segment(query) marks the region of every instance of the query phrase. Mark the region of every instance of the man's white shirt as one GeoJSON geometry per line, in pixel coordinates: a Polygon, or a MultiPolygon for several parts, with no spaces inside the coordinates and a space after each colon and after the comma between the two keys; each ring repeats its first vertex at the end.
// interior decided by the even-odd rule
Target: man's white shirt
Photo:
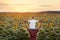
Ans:
{"type": "Polygon", "coordinates": [[[30,21],[29,28],[30,29],[36,29],[36,22],[38,22],[38,20],[31,19],[33,20],[28,20],[29,23],[30,21]]]}

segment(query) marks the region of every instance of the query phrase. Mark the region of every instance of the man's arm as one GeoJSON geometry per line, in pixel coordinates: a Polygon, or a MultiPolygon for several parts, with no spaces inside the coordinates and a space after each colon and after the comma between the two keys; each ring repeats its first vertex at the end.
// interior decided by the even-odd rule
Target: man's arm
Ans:
{"type": "Polygon", "coordinates": [[[27,30],[28,28],[28,20],[26,19],[25,18],[24,23],[27,30]]]}
{"type": "Polygon", "coordinates": [[[39,31],[42,26],[42,22],[41,19],[38,23],[38,29],[39,31]]]}

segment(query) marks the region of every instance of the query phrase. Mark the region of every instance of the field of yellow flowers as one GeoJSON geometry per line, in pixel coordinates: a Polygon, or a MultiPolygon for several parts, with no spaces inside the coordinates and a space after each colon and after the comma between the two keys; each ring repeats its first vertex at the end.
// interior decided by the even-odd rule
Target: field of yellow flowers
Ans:
{"type": "Polygon", "coordinates": [[[29,40],[29,32],[27,30],[26,25],[30,24],[28,22],[25,26],[24,20],[27,18],[28,19],[32,19],[30,18],[35,15],[35,19],[39,20],[40,22],[38,22],[36,26],[37,26],[38,29],[40,26],[41,25],[42,26],[39,30],[38,34],[37,35],[37,39],[40,40],[60,40],[60,15],[59,17],[60,14],[54,14],[42,15],[41,17],[41,14],[39,14],[36,16],[34,13],[32,16],[30,15],[31,16],[22,16],[24,15],[20,16],[16,15],[18,16],[7,16],[3,14],[3,17],[1,14],[0,19],[0,40],[29,40]],[[42,21],[43,22],[41,22],[41,21],[42,21]]]}

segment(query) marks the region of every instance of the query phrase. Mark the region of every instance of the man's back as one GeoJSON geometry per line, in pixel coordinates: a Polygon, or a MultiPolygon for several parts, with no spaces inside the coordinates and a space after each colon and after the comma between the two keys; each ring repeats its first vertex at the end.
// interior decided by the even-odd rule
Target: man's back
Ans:
{"type": "Polygon", "coordinates": [[[36,29],[36,22],[38,22],[38,20],[31,19],[33,20],[28,20],[29,23],[30,21],[29,28],[30,29],[36,29]]]}

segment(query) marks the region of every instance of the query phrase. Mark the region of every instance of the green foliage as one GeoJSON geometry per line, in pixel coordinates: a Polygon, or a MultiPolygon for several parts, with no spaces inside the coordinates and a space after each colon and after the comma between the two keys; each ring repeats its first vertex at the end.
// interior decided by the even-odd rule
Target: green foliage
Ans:
{"type": "Polygon", "coordinates": [[[43,29],[39,31],[38,36],[38,40],[60,40],[60,28],[58,27],[48,27],[50,28],[44,27],[46,28],[41,28],[43,29]]]}
{"type": "Polygon", "coordinates": [[[3,17],[3,15],[0,19],[1,22],[2,20],[2,23],[0,25],[0,40],[29,40],[29,36],[26,30],[22,30],[24,29],[20,28],[24,26],[20,26],[23,24],[18,24],[17,28],[14,29],[13,27],[17,26],[16,25],[14,25],[18,23],[16,22],[21,23],[17,21],[20,21],[15,19],[16,18],[10,17],[3,17]]]}
{"type": "Polygon", "coordinates": [[[39,37],[36,39],[41,40],[60,40],[60,18],[56,17],[49,18],[47,17],[48,20],[46,21],[41,20],[43,21],[43,25],[39,32],[37,37],[39,37]],[[46,24],[50,24],[48,26],[44,25],[46,24]]]}
{"type": "MultiPolygon", "coordinates": [[[[16,18],[9,16],[0,16],[0,40],[29,40],[29,35],[27,31],[28,30],[24,30],[23,28],[24,26],[24,22],[23,22],[25,17],[23,18],[16,18]]],[[[60,18],[57,17],[56,19],[56,17],[50,18],[46,16],[44,17],[45,16],[41,17],[43,16],[39,16],[35,19],[38,19],[42,21],[42,27],[39,32],[37,38],[39,40],[60,40],[60,18]]],[[[36,27],[38,25],[37,23],[36,27]]],[[[28,18],[29,20],[29,17],[28,18]]]]}

